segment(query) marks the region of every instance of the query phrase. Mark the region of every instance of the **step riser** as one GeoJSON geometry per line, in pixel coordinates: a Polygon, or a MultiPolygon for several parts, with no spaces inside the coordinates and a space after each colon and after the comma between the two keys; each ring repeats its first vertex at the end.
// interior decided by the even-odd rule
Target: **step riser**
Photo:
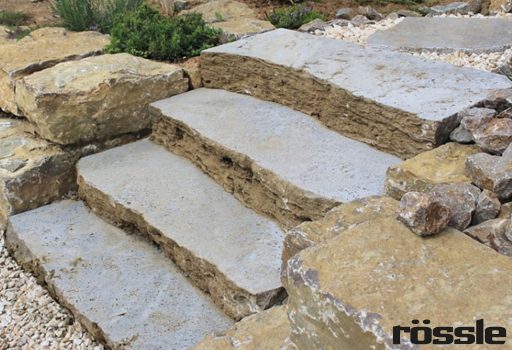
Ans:
{"type": "Polygon", "coordinates": [[[226,190],[231,193],[245,205],[259,213],[273,218],[285,229],[294,227],[302,222],[320,219],[328,210],[340,203],[334,200],[311,195],[269,171],[260,167],[248,157],[225,147],[207,138],[203,137],[183,123],[161,115],[157,108],[151,107],[155,122],[152,138],[153,141],[165,147],[172,152],[190,160],[210,176],[226,190]]]}
{"type": "Polygon", "coordinates": [[[281,302],[286,296],[284,289],[280,288],[255,295],[249,293],[239,288],[228,279],[213,265],[207,261],[198,258],[188,250],[169,239],[160,231],[147,223],[141,215],[119,204],[115,204],[112,198],[90,185],[78,174],[79,197],[86,202],[93,211],[119,227],[133,228],[154,241],[187,276],[197,287],[210,295],[212,300],[230,317],[237,320],[281,302]]]}
{"type": "Polygon", "coordinates": [[[254,97],[279,103],[317,118],[326,126],[344,135],[366,143],[388,153],[405,159],[444,143],[458,122],[455,115],[440,122],[422,120],[413,114],[380,104],[370,100],[357,97],[347,91],[316,78],[305,72],[284,67],[248,57],[206,52],[201,55],[201,67],[204,85],[210,88],[220,88],[236,92],[249,94],[254,97]]]}

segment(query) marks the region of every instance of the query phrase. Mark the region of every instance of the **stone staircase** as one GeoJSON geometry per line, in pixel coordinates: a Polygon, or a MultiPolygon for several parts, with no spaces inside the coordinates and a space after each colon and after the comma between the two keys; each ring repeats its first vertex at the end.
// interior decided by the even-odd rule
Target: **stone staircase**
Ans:
{"type": "MultiPolygon", "coordinates": [[[[34,272],[55,296],[97,339],[113,349],[186,349],[198,344],[196,349],[332,349],[399,349],[390,343],[390,327],[396,322],[423,316],[431,308],[442,315],[437,321],[451,324],[480,313],[499,325],[511,318],[506,283],[512,263],[454,230],[438,239],[421,240],[395,219],[396,201],[383,195],[386,170],[404,158],[442,144],[458,122],[458,111],[493,98],[494,91],[512,87],[511,83],[501,76],[460,68],[377,49],[364,49],[345,43],[284,30],[276,30],[205,51],[201,59],[206,87],[153,102],[149,109],[153,126],[152,137],[81,158],[76,165],[78,199],[61,201],[24,212],[41,204],[9,212],[5,244],[20,264],[34,272]],[[480,278],[490,285],[496,283],[492,300],[484,297],[469,309],[457,301],[476,294],[480,278]],[[407,306],[400,307],[400,295],[406,295],[407,306]],[[486,262],[482,269],[470,257],[486,262]],[[498,308],[491,301],[505,300],[498,308]],[[270,307],[282,304],[288,294],[287,306],[270,307]],[[232,329],[221,332],[242,318],[232,329]],[[453,314],[442,311],[453,306],[453,314]],[[417,301],[421,307],[408,307],[417,301]]],[[[183,91],[181,75],[175,82],[180,88],[169,95],[183,91]]],[[[135,116],[126,111],[128,121],[135,116]]]]}

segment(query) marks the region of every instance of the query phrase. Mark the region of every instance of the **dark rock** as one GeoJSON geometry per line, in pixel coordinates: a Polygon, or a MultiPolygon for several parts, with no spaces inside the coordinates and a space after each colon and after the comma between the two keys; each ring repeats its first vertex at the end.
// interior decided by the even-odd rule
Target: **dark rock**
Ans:
{"type": "Polygon", "coordinates": [[[341,19],[350,20],[356,16],[357,14],[355,10],[351,8],[339,8],[336,13],[336,17],[337,19],[341,19]]]}
{"type": "Polygon", "coordinates": [[[482,222],[496,218],[500,212],[501,204],[497,196],[492,192],[484,189],[480,194],[477,200],[476,208],[475,213],[473,217],[472,224],[475,225],[479,224],[482,222]]]}
{"type": "Polygon", "coordinates": [[[495,154],[501,154],[512,142],[512,119],[506,118],[493,118],[482,125],[473,132],[473,136],[477,145],[484,151],[495,154]]]}
{"type": "Polygon", "coordinates": [[[366,17],[362,15],[356,15],[351,21],[351,23],[355,26],[359,26],[373,23],[375,22],[371,21],[366,17]]]}
{"type": "Polygon", "coordinates": [[[472,216],[476,209],[476,203],[481,191],[476,186],[466,183],[455,183],[451,184],[440,184],[435,186],[430,193],[438,202],[450,209],[451,215],[448,226],[455,228],[462,231],[468,227],[472,220],[472,216]]]}
{"type": "Polygon", "coordinates": [[[362,15],[371,20],[379,21],[385,18],[384,17],[384,16],[370,6],[361,6],[358,8],[358,12],[361,16],[362,15]]]}

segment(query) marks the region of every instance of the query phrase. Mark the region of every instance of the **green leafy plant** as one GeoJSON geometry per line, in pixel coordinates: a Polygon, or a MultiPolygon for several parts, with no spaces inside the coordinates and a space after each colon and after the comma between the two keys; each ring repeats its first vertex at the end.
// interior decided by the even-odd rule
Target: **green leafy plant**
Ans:
{"type": "Polygon", "coordinates": [[[309,22],[315,19],[320,19],[324,21],[325,17],[322,13],[314,11],[310,8],[303,5],[294,5],[286,8],[282,8],[274,9],[272,13],[267,15],[267,19],[276,27],[281,28],[296,29],[304,24],[309,22]]]}
{"type": "Polygon", "coordinates": [[[107,51],[111,53],[125,52],[135,55],[153,59],[176,61],[188,57],[196,56],[203,50],[218,44],[220,31],[209,27],[199,14],[193,13],[182,16],[166,17],[161,15],[155,10],[145,5],[141,5],[135,10],[127,13],[117,18],[111,31],[112,43],[107,47],[107,51]]]}
{"type": "Polygon", "coordinates": [[[114,23],[115,18],[129,11],[136,9],[139,5],[143,3],[143,0],[54,0],[51,4],[52,9],[62,20],[63,26],[73,31],[98,30],[104,33],[108,33],[111,29],[114,23]]]}
{"type": "Polygon", "coordinates": [[[26,14],[22,12],[16,11],[0,11],[0,25],[8,26],[9,27],[13,27],[20,26],[26,23],[29,18],[30,17],[26,14]]]}

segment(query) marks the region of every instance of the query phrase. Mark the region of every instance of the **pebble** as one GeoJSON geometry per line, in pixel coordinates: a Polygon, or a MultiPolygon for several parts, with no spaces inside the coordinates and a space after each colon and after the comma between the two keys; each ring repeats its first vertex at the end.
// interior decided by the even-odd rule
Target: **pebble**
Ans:
{"type": "Polygon", "coordinates": [[[0,232],[0,350],[9,349],[15,350],[28,349],[83,350],[104,350],[104,347],[94,340],[82,327],[78,322],[74,322],[69,312],[52,299],[48,292],[38,284],[33,276],[24,272],[21,268],[10,256],[4,246],[4,241],[0,232]]]}

